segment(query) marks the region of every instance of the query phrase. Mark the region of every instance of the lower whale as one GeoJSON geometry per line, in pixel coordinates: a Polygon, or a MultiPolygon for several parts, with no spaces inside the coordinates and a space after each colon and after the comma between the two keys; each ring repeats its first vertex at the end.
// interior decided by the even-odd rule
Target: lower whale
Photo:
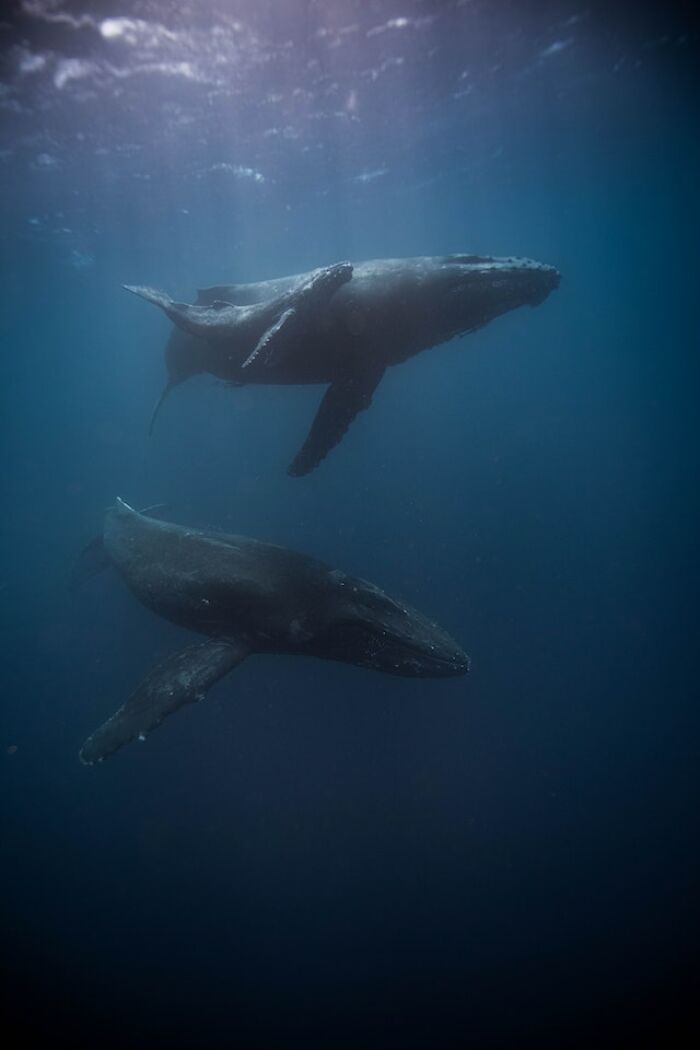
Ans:
{"type": "Polygon", "coordinates": [[[356,415],[371,404],[372,397],[387,368],[454,337],[476,331],[496,317],[523,305],[538,306],[559,284],[560,276],[556,268],[527,259],[468,255],[452,255],[344,263],[285,278],[248,284],[222,285],[200,290],[195,305],[174,302],[165,294],[149,288],[127,286],[129,290],[161,308],[176,326],[165,349],[168,382],[157,404],[154,417],[168,392],[193,375],[207,372],[234,385],[254,384],[329,384],[309,434],[289,468],[290,475],[309,474],[341,440],[356,415]]]}
{"type": "Polygon", "coordinates": [[[141,739],[185,703],[204,700],[207,690],[252,653],[278,653],[311,656],[340,661],[395,675],[423,678],[462,675],[468,671],[469,659],[457,643],[438,625],[369,582],[345,574],[303,554],[243,536],[187,528],[154,519],[119,500],[106,513],[102,536],[85,550],[83,577],[112,564],[138,600],[165,619],[206,636],[206,640],[187,646],[150,672],[122,707],[86,739],[79,754],[82,762],[92,766],[135,738],[141,739]]]}

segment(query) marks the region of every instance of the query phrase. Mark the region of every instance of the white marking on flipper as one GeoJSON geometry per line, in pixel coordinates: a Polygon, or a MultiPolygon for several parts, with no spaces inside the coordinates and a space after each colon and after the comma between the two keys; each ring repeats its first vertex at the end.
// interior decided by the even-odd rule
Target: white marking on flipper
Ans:
{"type": "MultiPolygon", "coordinates": [[[[259,340],[255,348],[243,363],[242,368],[244,369],[256,361],[261,352],[266,349],[280,331],[284,325],[296,312],[294,308],[291,307],[284,311],[275,324],[268,328],[259,340]]],[[[270,364],[272,355],[268,353],[266,363],[270,364]]]]}

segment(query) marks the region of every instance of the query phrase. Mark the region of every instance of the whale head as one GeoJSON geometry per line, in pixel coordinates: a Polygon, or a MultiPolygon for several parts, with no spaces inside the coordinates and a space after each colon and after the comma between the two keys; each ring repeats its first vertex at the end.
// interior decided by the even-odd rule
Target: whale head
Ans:
{"type": "Polygon", "coordinates": [[[390,597],[371,583],[333,571],[331,575],[334,594],[330,613],[314,641],[314,648],[321,649],[324,656],[391,674],[409,677],[445,677],[465,674],[469,668],[469,657],[445,630],[414,609],[390,597]]]}
{"type": "Polygon", "coordinates": [[[508,257],[504,258],[490,257],[485,263],[477,266],[477,287],[482,287],[493,293],[494,301],[505,301],[505,306],[500,312],[522,305],[536,306],[545,301],[549,294],[559,286],[561,275],[555,267],[526,258],[508,257]]]}
{"type": "Polygon", "coordinates": [[[481,327],[496,317],[522,306],[536,306],[542,303],[560,283],[560,274],[555,267],[526,258],[467,255],[445,256],[440,268],[439,279],[440,290],[435,302],[436,312],[441,311],[452,334],[464,333],[481,327]]]}

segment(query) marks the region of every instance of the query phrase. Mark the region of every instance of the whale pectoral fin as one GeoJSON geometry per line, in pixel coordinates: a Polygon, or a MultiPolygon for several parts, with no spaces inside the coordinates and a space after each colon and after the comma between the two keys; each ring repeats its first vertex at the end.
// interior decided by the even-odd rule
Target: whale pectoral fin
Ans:
{"type": "MultiPolygon", "coordinates": [[[[261,356],[267,366],[273,364],[283,356],[281,345],[284,341],[281,334],[286,325],[289,329],[289,324],[296,315],[296,309],[288,308],[281,315],[274,324],[265,331],[251,353],[242,364],[243,369],[247,368],[261,356]]],[[[283,334],[288,336],[288,331],[283,334]]]]}
{"type": "Polygon", "coordinates": [[[353,271],[352,264],[344,262],[315,270],[301,286],[288,290],[279,299],[280,309],[288,303],[277,319],[263,334],[255,347],[241,367],[245,369],[258,360],[268,366],[279,364],[300,341],[300,332],[305,320],[319,310],[325,308],[339,287],[351,279],[353,271]]]}
{"type": "Polygon", "coordinates": [[[305,442],[288,469],[288,473],[293,476],[301,476],[310,473],[342,439],[356,415],[370,406],[374,392],[380,382],[385,370],[383,366],[369,369],[360,375],[348,376],[334,381],[326,391],[305,442]]]}
{"type": "Polygon", "coordinates": [[[213,639],[191,646],[171,656],[162,664],[150,672],[123,706],[95,731],[84,743],[80,752],[81,762],[89,765],[99,762],[136,737],[142,739],[168,716],[186,703],[203,700],[208,689],[218,680],[238,665],[250,652],[247,643],[234,639],[213,639]]]}

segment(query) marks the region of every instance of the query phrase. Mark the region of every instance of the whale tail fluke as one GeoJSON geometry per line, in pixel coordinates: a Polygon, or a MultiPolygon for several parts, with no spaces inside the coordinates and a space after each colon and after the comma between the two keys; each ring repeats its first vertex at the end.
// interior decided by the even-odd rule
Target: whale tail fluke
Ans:
{"type": "Polygon", "coordinates": [[[165,293],[148,286],[137,286],[123,285],[124,289],[153,304],[158,306],[164,310],[174,307],[182,308],[183,304],[176,303],[165,293]]]}
{"type": "Polygon", "coordinates": [[[227,302],[219,301],[208,307],[202,307],[172,300],[166,293],[147,286],[122,285],[124,289],[161,309],[174,324],[187,334],[207,338],[218,338],[222,330],[225,336],[228,330],[226,322],[221,325],[219,316],[222,310],[235,311],[236,308],[227,302]]]}
{"type": "Polygon", "coordinates": [[[137,286],[123,285],[124,289],[164,309],[172,304],[172,300],[164,293],[147,286],[137,286]]]}

